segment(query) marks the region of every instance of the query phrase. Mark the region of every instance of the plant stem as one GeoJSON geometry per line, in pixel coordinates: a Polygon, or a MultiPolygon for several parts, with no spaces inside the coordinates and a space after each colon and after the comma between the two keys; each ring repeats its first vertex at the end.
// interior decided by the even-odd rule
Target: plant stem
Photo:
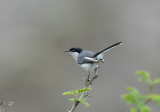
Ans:
{"type": "MultiPolygon", "coordinates": [[[[149,90],[148,95],[151,94],[152,94],[153,90],[153,85],[151,83],[149,86],[149,90]]],[[[149,103],[151,100],[152,99],[147,98],[144,102],[145,105],[149,103]]],[[[140,109],[138,107],[137,112],[140,112],[140,109]]]]}
{"type": "MultiPolygon", "coordinates": [[[[149,93],[147,94],[152,94],[153,89],[153,85],[151,84],[149,88],[149,93]]],[[[150,99],[146,99],[146,101],[144,103],[146,104],[152,100],[150,99]]]]}
{"type": "MultiPolygon", "coordinates": [[[[90,84],[92,84],[93,81],[97,78],[98,78],[97,72],[97,68],[96,67],[94,74],[94,76],[90,79],[92,80],[86,81],[85,80],[85,84],[84,88],[88,88],[90,84]]],[[[74,112],[74,111],[80,102],[79,101],[75,101],[75,102],[70,111],[66,111],[69,112],[74,112]]],[[[83,92],[79,98],[78,100],[82,99],[87,96],[86,93],[87,92],[83,92]]]]}
{"type": "Polygon", "coordinates": [[[74,112],[74,111],[78,105],[79,103],[79,101],[75,101],[75,102],[70,111],[67,112],[74,112]]]}

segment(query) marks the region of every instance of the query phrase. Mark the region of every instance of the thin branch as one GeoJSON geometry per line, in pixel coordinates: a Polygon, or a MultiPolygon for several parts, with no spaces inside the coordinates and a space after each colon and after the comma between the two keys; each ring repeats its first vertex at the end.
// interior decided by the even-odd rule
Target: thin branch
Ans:
{"type": "Polygon", "coordinates": [[[7,108],[8,107],[13,105],[13,102],[10,102],[10,101],[4,101],[0,103],[0,112],[5,112],[7,108]],[[4,105],[2,106],[2,105],[4,105]],[[4,107],[3,106],[4,106],[4,107]]]}
{"type": "Polygon", "coordinates": [[[69,112],[74,112],[74,111],[80,102],[79,101],[75,101],[75,102],[70,111],[66,111],[69,112]]]}
{"type": "MultiPolygon", "coordinates": [[[[152,94],[153,90],[153,85],[151,84],[149,88],[149,93],[147,94],[152,94]]],[[[145,104],[149,103],[151,100],[152,99],[145,99],[147,100],[143,103],[145,104]]]]}
{"type": "MultiPolygon", "coordinates": [[[[85,85],[84,88],[88,88],[90,85],[90,83],[91,85],[93,81],[97,78],[98,78],[97,72],[97,68],[96,67],[94,74],[94,75],[89,81],[85,81],[85,85]]],[[[75,101],[75,102],[70,111],[66,111],[69,112],[74,112],[74,111],[80,102],[79,101],[75,101]]],[[[87,96],[89,95],[86,95],[86,92],[83,92],[79,98],[78,100],[82,99],[87,96]]]]}

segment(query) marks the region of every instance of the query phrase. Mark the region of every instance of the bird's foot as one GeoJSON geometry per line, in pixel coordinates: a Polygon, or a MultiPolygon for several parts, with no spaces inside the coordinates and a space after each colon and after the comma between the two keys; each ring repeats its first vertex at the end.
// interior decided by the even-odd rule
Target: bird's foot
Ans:
{"type": "Polygon", "coordinates": [[[99,59],[100,62],[104,63],[104,59],[99,59]]]}

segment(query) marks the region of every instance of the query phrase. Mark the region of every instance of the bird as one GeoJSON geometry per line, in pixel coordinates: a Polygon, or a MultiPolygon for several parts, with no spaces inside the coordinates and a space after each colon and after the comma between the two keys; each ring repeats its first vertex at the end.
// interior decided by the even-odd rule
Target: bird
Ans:
{"type": "Polygon", "coordinates": [[[123,42],[120,42],[116,43],[96,53],[92,52],[93,51],[83,50],[83,49],[78,47],[70,48],[69,50],[65,50],[64,52],[68,52],[70,55],[71,53],[71,55],[77,64],[79,66],[85,70],[89,73],[88,76],[87,80],[89,81],[89,78],[90,74],[92,71],[97,69],[98,67],[99,69],[99,63],[102,62],[104,63],[104,61],[103,57],[105,53],[115,47],[123,44],[123,42]]]}

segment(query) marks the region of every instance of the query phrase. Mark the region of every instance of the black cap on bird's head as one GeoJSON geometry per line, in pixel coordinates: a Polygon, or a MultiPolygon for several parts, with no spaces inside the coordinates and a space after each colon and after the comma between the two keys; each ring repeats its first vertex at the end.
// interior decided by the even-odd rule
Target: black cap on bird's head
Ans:
{"type": "Polygon", "coordinates": [[[80,48],[71,48],[70,50],[66,50],[63,52],[74,52],[81,53],[82,51],[82,49],[80,48]]]}

